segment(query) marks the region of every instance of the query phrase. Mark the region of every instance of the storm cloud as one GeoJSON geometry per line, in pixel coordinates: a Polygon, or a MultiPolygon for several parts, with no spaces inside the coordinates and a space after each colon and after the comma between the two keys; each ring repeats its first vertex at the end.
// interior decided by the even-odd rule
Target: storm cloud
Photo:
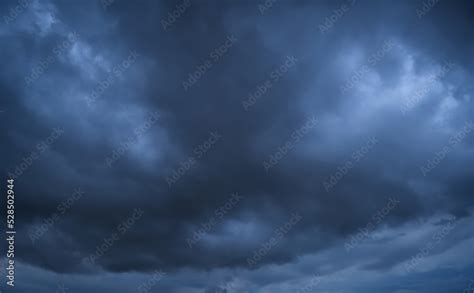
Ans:
{"type": "Polygon", "coordinates": [[[60,285],[74,292],[319,292],[460,292],[469,286],[473,276],[472,245],[474,134],[473,110],[473,5],[468,1],[180,1],[3,1],[0,5],[2,20],[0,27],[2,66],[0,73],[2,161],[3,177],[15,178],[17,230],[17,292],[60,292],[60,285]]]}

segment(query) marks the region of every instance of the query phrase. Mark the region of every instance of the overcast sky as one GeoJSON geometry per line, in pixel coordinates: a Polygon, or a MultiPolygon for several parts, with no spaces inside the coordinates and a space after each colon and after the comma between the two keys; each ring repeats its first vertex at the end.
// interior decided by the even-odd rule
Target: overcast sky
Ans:
{"type": "Polygon", "coordinates": [[[3,276],[0,289],[17,293],[199,292],[357,292],[471,292],[474,287],[474,239],[473,222],[474,190],[473,3],[469,1],[428,0],[422,1],[285,1],[281,0],[253,1],[137,1],[115,0],[92,1],[14,0],[0,2],[1,165],[4,176],[15,178],[17,232],[15,289],[7,288],[3,276]]]}

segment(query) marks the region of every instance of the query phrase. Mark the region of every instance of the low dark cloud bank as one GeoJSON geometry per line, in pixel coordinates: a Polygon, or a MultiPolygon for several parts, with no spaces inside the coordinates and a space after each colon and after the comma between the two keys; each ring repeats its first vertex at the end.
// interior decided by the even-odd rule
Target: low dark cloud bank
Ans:
{"type": "Polygon", "coordinates": [[[464,292],[474,278],[472,216],[474,202],[473,67],[473,4],[469,1],[172,1],[24,1],[2,1],[0,91],[2,171],[16,180],[18,229],[17,256],[17,292],[36,292],[74,292],[320,292],[464,292]]]}

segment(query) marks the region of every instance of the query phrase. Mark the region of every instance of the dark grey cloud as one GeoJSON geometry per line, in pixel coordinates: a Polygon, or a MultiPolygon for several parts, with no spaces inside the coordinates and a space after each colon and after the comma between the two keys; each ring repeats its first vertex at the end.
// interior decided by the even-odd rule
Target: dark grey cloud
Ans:
{"type": "MultiPolygon", "coordinates": [[[[409,276],[399,276],[404,264],[419,250],[421,236],[435,228],[433,221],[454,215],[460,227],[467,227],[474,203],[472,195],[472,79],[471,4],[467,1],[440,1],[423,11],[424,1],[354,1],[268,1],[266,9],[253,1],[229,2],[144,1],[139,3],[118,0],[106,2],[30,1],[13,15],[9,10],[21,2],[2,2],[3,21],[0,31],[3,70],[0,75],[2,128],[2,173],[15,176],[18,195],[18,257],[22,271],[35,276],[21,286],[23,291],[51,292],[53,276],[61,273],[72,290],[93,290],[98,275],[110,277],[100,290],[116,290],[113,276],[126,275],[120,285],[130,291],[160,268],[169,274],[154,289],[175,292],[209,292],[221,287],[231,291],[292,292],[304,286],[316,271],[325,276],[343,278],[342,287],[356,281],[359,287],[339,288],[344,292],[414,292],[420,288],[410,284],[410,277],[426,283],[443,273],[428,265],[409,276]],[[301,221],[281,231],[293,212],[301,214],[301,221]],[[248,260],[258,249],[263,249],[257,265],[249,269],[248,260]],[[381,212],[391,197],[400,203],[381,217],[381,212]],[[356,236],[360,238],[352,251],[345,251],[343,245],[356,236]],[[144,210],[142,215],[124,227],[136,209],[144,210]],[[227,203],[235,192],[243,197],[236,205],[227,203]],[[77,187],[85,192],[78,200],[70,200],[77,187]],[[199,279],[208,271],[215,280],[199,279]],[[93,264],[83,260],[96,254],[93,264]],[[187,240],[194,236],[196,240],[191,248],[187,240]],[[317,270],[309,265],[313,261],[321,267],[317,270]],[[413,227],[425,221],[419,232],[413,227]],[[65,211],[63,203],[73,201],[65,211]],[[407,286],[397,287],[400,280],[407,286]]],[[[438,287],[440,293],[459,288],[452,275],[473,272],[470,261],[454,269],[444,265],[466,250],[457,243],[472,243],[472,233],[466,229],[449,235],[425,258],[449,271],[449,283],[438,287]]]]}

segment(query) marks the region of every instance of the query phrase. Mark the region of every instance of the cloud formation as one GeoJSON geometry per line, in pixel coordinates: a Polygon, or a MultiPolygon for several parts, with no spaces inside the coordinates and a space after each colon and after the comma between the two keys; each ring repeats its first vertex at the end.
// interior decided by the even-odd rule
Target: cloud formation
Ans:
{"type": "Polygon", "coordinates": [[[222,292],[309,292],[317,286],[328,292],[452,292],[468,286],[474,267],[468,257],[474,236],[469,229],[474,202],[473,165],[472,47],[472,4],[468,1],[403,1],[393,2],[353,1],[253,1],[202,3],[190,1],[74,1],[2,1],[1,49],[4,70],[0,73],[2,132],[3,174],[16,178],[20,273],[27,275],[18,292],[54,292],[58,273],[65,277],[61,284],[76,292],[138,292],[140,284],[153,284],[150,292],[222,292]],[[414,264],[413,258],[449,220],[455,226],[414,264]],[[75,199],[58,218],[58,206],[75,199]],[[284,227],[295,214],[299,220],[284,227]],[[79,198],[73,196],[78,188],[84,192],[79,198]],[[447,282],[437,284],[440,273],[447,282]],[[161,269],[166,275],[154,278],[161,269]]]}

